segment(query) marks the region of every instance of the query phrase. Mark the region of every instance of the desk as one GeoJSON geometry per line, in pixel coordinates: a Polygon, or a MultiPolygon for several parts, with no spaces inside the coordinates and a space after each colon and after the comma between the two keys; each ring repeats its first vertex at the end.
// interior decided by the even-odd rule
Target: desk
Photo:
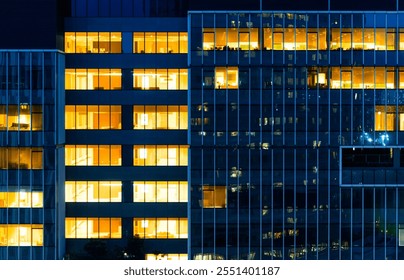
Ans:
{"type": "Polygon", "coordinates": [[[20,127],[20,129],[27,129],[29,128],[29,124],[27,123],[12,123],[11,128],[16,128],[20,127]]]}

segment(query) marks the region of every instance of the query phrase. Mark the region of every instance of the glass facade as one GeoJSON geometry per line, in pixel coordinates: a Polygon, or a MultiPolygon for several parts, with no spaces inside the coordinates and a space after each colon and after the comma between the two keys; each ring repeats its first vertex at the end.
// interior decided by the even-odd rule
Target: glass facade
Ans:
{"type": "Polygon", "coordinates": [[[191,154],[189,168],[190,198],[190,237],[189,259],[404,259],[402,208],[404,204],[402,186],[402,113],[403,96],[401,66],[403,62],[401,29],[404,19],[402,13],[351,13],[323,12],[281,13],[265,12],[249,13],[191,12],[188,21],[190,80],[189,102],[191,154]]]}
{"type": "MultiPolygon", "coordinates": [[[[153,260],[296,259],[404,259],[404,191],[404,133],[404,14],[385,3],[388,11],[327,11],[323,2],[311,0],[280,3],[261,2],[263,10],[258,11],[258,2],[232,3],[233,11],[224,10],[231,1],[105,0],[70,0],[65,3],[68,11],[55,41],[63,52],[43,50],[31,51],[0,50],[0,259],[82,259],[95,258],[112,259],[137,258],[153,260]],[[101,245],[105,251],[102,256],[94,255],[91,249],[94,244],[101,245]],[[286,6],[295,12],[272,12],[286,6]]],[[[327,2],[336,10],[340,1],[327,2]]]]}
{"type": "Polygon", "coordinates": [[[60,125],[64,123],[64,97],[63,80],[64,58],[59,51],[26,51],[0,50],[0,183],[0,259],[59,259],[63,256],[64,246],[63,238],[58,235],[57,228],[61,226],[58,221],[64,210],[64,202],[56,203],[55,198],[60,195],[59,185],[64,179],[64,169],[63,150],[59,148],[64,141],[64,130],[60,125]]]}

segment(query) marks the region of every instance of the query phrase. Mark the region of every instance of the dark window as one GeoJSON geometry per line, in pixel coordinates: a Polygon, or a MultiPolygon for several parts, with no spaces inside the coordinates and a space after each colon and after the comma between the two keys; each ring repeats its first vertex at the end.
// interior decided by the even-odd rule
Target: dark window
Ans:
{"type": "Polygon", "coordinates": [[[393,153],[392,149],[386,148],[346,148],[342,150],[342,166],[345,167],[393,167],[393,153]]]}

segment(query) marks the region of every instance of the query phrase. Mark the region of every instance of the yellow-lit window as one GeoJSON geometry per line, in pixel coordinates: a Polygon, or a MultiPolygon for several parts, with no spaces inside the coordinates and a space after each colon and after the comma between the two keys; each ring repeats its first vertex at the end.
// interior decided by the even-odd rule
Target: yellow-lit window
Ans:
{"type": "Polygon", "coordinates": [[[102,106],[94,105],[75,105],[66,105],[65,114],[65,128],[68,129],[121,129],[121,106],[117,105],[100,105],[102,106]]]}
{"type": "Polygon", "coordinates": [[[228,28],[227,31],[227,42],[226,49],[231,50],[236,50],[239,48],[238,41],[238,29],[236,28],[228,28]]]}
{"type": "Polygon", "coordinates": [[[111,88],[110,83],[110,77],[111,79],[110,70],[108,69],[99,69],[99,75],[98,79],[99,83],[99,87],[97,88],[96,86],[94,89],[104,90],[105,89],[109,89],[111,88]]]}
{"type": "Polygon", "coordinates": [[[264,28],[263,34],[264,48],[266,50],[272,50],[273,48],[272,41],[273,43],[273,39],[272,29],[270,28],[264,28]]]}
{"type": "Polygon", "coordinates": [[[283,30],[284,34],[283,32],[284,38],[283,36],[284,42],[283,41],[284,46],[284,50],[295,50],[297,46],[295,44],[295,35],[294,33],[295,29],[293,28],[286,28],[283,30]]]}
{"type": "MultiPolygon", "coordinates": [[[[331,79],[330,77],[331,83],[331,88],[337,89],[341,88],[344,89],[348,89],[352,88],[352,72],[353,72],[351,67],[340,67],[342,68],[336,67],[332,67],[331,70],[331,79]]],[[[362,68],[358,68],[356,73],[358,73],[363,70],[360,69],[362,68]]],[[[356,82],[360,83],[359,81],[356,82]]]]}
{"type": "Polygon", "coordinates": [[[182,239],[188,237],[188,222],[187,218],[135,218],[133,221],[133,232],[135,237],[143,238],[148,239],[182,239]]]}
{"type": "Polygon", "coordinates": [[[137,181],[133,183],[133,195],[134,193],[133,201],[136,202],[188,202],[188,193],[187,182],[179,181],[158,181],[160,182],[152,181],[137,181]]]}
{"type": "Polygon", "coordinates": [[[404,29],[400,28],[399,39],[399,50],[404,50],[404,29]]]}
{"type": "Polygon", "coordinates": [[[341,31],[341,48],[344,50],[351,50],[352,48],[352,29],[344,28],[341,31]]]}
{"type": "Polygon", "coordinates": [[[398,80],[399,88],[402,89],[404,88],[404,68],[400,67],[399,69],[398,76],[399,82],[398,80]]]}
{"type": "Polygon", "coordinates": [[[188,33],[186,32],[180,32],[179,35],[180,45],[179,52],[182,53],[188,53],[188,33]]]}
{"type": "Polygon", "coordinates": [[[118,239],[122,237],[122,218],[102,218],[94,217],[92,218],[65,218],[65,238],[70,239],[80,238],[87,239],[95,238],[106,239],[118,239]]]}
{"type": "Polygon", "coordinates": [[[306,43],[306,36],[313,40],[312,43],[313,45],[314,43],[317,48],[317,32],[309,33],[313,36],[308,36],[305,28],[297,28],[295,29],[296,35],[295,33],[296,46],[296,50],[306,50],[308,47],[306,43]]]}
{"type": "Polygon", "coordinates": [[[121,32],[111,32],[110,35],[110,53],[121,53],[122,51],[122,37],[121,32]]]}
{"type": "Polygon", "coordinates": [[[341,47],[341,36],[340,29],[338,28],[332,28],[331,31],[330,46],[330,50],[339,50],[341,47]]]}
{"type": "Polygon", "coordinates": [[[121,47],[122,37],[120,32],[76,32],[78,33],[70,32],[65,32],[65,52],[68,53],[121,53],[121,47]]]}
{"type": "Polygon", "coordinates": [[[19,131],[38,130],[42,130],[42,105],[30,105],[23,103],[19,105],[0,105],[0,130],[7,130],[14,131],[21,130],[19,131]]]}
{"type": "Polygon", "coordinates": [[[75,77],[75,69],[65,69],[65,89],[68,90],[74,90],[76,88],[75,77]]]}
{"type": "Polygon", "coordinates": [[[65,165],[68,166],[121,166],[121,146],[119,145],[66,145],[65,150],[65,165]]]}
{"type": "Polygon", "coordinates": [[[145,37],[144,39],[145,33],[143,32],[134,32],[133,37],[133,42],[134,40],[133,47],[133,52],[136,53],[144,53],[145,51],[145,37]]]}
{"type": "Polygon", "coordinates": [[[66,105],[65,108],[65,129],[76,129],[75,119],[75,106],[73,105],[66,105]]]}
{"type": "Polygon", "coordinates": [[[327,33],[326,28],[318,28],[318,49],[321,50],[326,50],[327,48],[327,33]]]}
{"type": "Polygon", "coordinates": [[[110,33],[108,32],[100,32],[99,35],[99,43],[97,47],[98,47],[98,52],[101,53],[109,53],[111,52],[110,39],[110,33]]]}
{"type": "Polygon", "coordinates": [[[134,89],[143,90],[184,90],[188,89],[188,73],[187,69],[134,69],[133,74],[133,85],[134,89]]]}
{"type": "Polygon", "coordinates": [[[363,86],[361,87],[360,83],[357,87],[357,88],[361,88],[367,89],[374,88],[375,84],[374,82],[375,76],[375,69],[372,67],[365,67],[363,70],[363,86]]]}
{"type": "Polygon", "coordinates": [[[364,48],[363,42],[364,44],[363,35],[363,29],[361,28],[354,28],[352,32],[352,48],[355,50],[363,50],[364,48]]]}
{"type": "Polygon", "coordinates": [[[250,34],[248,30],[249,29],[240,29],[239,32],[239,46],[237,47],[236,45],[236,48],[239,48],[242,50],[250,50],[250,34]]]}
{"type": "Polygon", "coordinates": [[[18,224],[12,225],[10,224],[6,225],[2,224],[4,225],[0,225],[0,246],[43,246],[43,225],[39,224],[18,224]]]}
{"type": "Polygon", "coordinates": [[[203,186],[203,196],[202,207],[205,208],[226,208],[227,203],[226,190],[226,186],[203,186]]]}
{"type": "MultiPolygon", "coordinates": [[[[276,27],[273,31],[273,49],[276,50],[283,50],[284,48],[284,36],[283,29],[277,28],[276,27]]],[[[290,42],[288,47],[291,47],[290,42]]],[[[285,48],[286,50],[286,47],[285,48]]]]}
{"type": "Polygon", "coordinates": [[[240,28],[238,37],[239,37],[238,42],[238,46],[236,45],[233,47],[238,48],[241,50],[258,50],[259,46],[258,43],[258,28],[240,28]]]}
{"type": "Polygon", "coordinates": [[[399,113],[399,119],[398,121],[399,131],[404,131],[404,107],[403,105],[399,105],[398,107],[399,113]]]}
{"type": "Polygon", "coordinates": [[[188,70],[186,69],[179,69],[179,78],[180,82],[179,83],[179,88],[177,89],[186,90],[188,89],[188,70]]]}
{"type": "Polygon", "coordinates": [[[0,147],[0,169],[42,169],[42,148],[5,148],[0,147]]]}
{"type": "Polygon", "coordinates": [[[187,53],[188,45],[188,37],[186,32],[133,32],[133,53],[163,53],[165,54],[170,53],[187,53]]]}
{"type": "Polygon", "coordinates": [[[142,82],[143,82],[142,89],[156,90],[160,90],[159,89],[156,82],[157,76],[156,71],[157,73],[157,69],[145,69],[144,72],[144,74],[142,82]]]}
{"type": "Polygon", "coordinates": [[[386,83],[385,87],[388,89],[392,89],[396,88],[396,80],[395,75],[396,77],[395,70],[393,67],[387,67],[386,70],[386,83]]]}
{"type": "Polygon", "coordinates": [[[134,145],[134,165],[137,166],[187,166],[188,162],[188,147],[184,145],[172,145],[168,146],[164,145],[134,145]]]}
{"type": "Polygon", "coordinates": [[[111,69],[111,74],[110,72],[111,78],[111,88],[109,89],[116,90],[121,90],[122,88],[122,76],[121,69],[111,69]]]}
{"type": "Polygon", "coordinates": [[[74,32],[66,32],[65,35],[65,52],[68,53],[75,53],[75,45],[76,37],[74,32]]]}
{"type": "Polygon", "coordinates": [[[375,67],[375,88],[379,89],[383,89],[386,88],[386,68],[382,67],[375,67]]]}
{"type": "Polygon", "coordinates": [[[22,192],[0,192],[0,208],[39,208],[43,207],[43,193],[41,192],[26,192],[20,191],[22,192]]]}
{"type": "Polygon", "coordinates": [[[76,125],[76,129],[87,129],[87,106],[83,105],[78,105],[76,106],[75,115],[76,125]]]}
{"type": "Polygon", "coordinates": [[[87,33],[85,32],[76,32],[76,47],[75,52],[78,53],[87,53],[87,33]]]}
{"type": "Polygon", "coordinates": [[[156,38],[157,40],[157,53],[167,53],[167,33],[165,32],[157,32],[156,38]]]}
{"type": "Polygon", "coordinates": [[[216,28],[215,31],[215,41],[216,39],[215,45],[217,50],[225,50],[227,47],[227,38],[226,29],[224,28],[216,28]]]}
{"type": "Polygon", "coordinates": [[[352,88],[355,88],[362,89],[363,87],[364,78],[363,73],[363,68],[361,67],[352,67],[351,74],[352,72],[352,88]]]}
{"type": "Polygon", "coordinates": [[[188,121],[187,106],[171,106],[160,105],[156,106],[133,106],[133,113],[134,129],[187,129],[188,125],[188,121]]]}
{"type": "Polygon", "coordinates": [[[122,227],[121,218],[111,218],[111,238],[121,238],[122,234],[122,227]]]}
{"type": "MultiPolygon", "coordinates": [[[[75,82],[76,88],[74,89],[81,90],[87,90],[87,83],[88,79],[87,74],[87,69],[76,69],[75,76],[75,82]]],[[[92,81],[92,79],[89,80],[92,81]]],[[[91,73],[90,76],[91,78],[91,73]]],[[[67,68],[66,70],[68,70],[67,68]]]]}
{"type": "MultiPolygon", "coordinates": [[[[363,39],[364,43],[363,45],[365,50],[374,50],[375,48],[375,30],[372,28],[364,28],[363,31],[363,39]]],[[[355,30],[357,30],[356,28],[355,30]]]]}
{"type": "Polygon", "coordinates": [[[328,82],[327,81],[327,69],[323,68],[316,68],[312,67],[314,68],[309,68],[307,74],[308,75],[307,84],[309,88],[316,88],[318,85],[320,88],[324,88],[327,87],[328,82]]]}
{"type": "Polygon", "coordinates": [[[121,74],[121,69],[65,69],[65,89],[68,90],[120,90],[122,81],[121,80],[122,72],[121,74]]]}
{"type": "Polygon", "coordinates": [[[385,29],[377,28],[376,30],[375,39],[376,37],[375,44],[375,49],[378,50],[386,50],[386,31],[385,29]]]}
{"type": "Polygon", "coordinates": [[[173,254],[167,253],[169,254],[146,254],[145,259],[148,260],[165,260],[163,261],[170,260],[186,260],[188,259],[188,255],[186,254],[173,254]]]}
{"type": "Polygon", "coordinates": [[[145,53],[156,53],[156,33],[154,32],[146,32],[145,35],[145,53]]]}
{"type": "Polygon", "coordinates": [[[65,201],[68,202],[121,202],[122,184],[120,181],[66,181],[65,186],[65,201]]]}
{"type": "Polygon", "coordinates": [[[99,33],[97,32],[88,32],[87,35],[87,53],[98,53],[100,52],[99,43],[99,33]]]}
{"type": "Polygon", "coordinates": [[[375,106],[375,131],[395,131],[396,123],[396,111],[395,106],[375,106]]]}
{"type": "Polygon", "coordinates": [[[224,89],[228,88],[229,89],[237,89],[238,87],[238,68],[236,67],[227,67],[229,68],[223,67],[217,67],[215,70],[215,82],[216,80],[215,88],[218,89],[224,89]]]}
{"type": "MultiPolygon", "coordinates": [[[[156,69],[156,74],[157,72],[156,79],[157,83],[156,85],[156,89],[160,90],[175,89],[176,89],[175,80],[174,81],[169,79],[168,73],[168,69],[156,69]]],[[[176,75],[178,73],[178,69],[175,69],[176,75]]]]}

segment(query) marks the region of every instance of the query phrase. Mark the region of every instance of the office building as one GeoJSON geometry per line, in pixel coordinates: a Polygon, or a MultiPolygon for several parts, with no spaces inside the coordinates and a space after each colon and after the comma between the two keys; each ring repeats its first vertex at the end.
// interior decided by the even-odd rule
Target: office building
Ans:
{"type": "Polygon", "coordinates": [[[59,186],[64,185],[64,165],[59,163],[64,160],[64,129],[63,125],[64,113],[64,55],[57,45],[64,42],[57,39],[60,29],[57,19],[57,6],[51,0],[36,4],[26,3],[27,10],[21,11],[21,1],[3,1],[0,10],[0,23],[3,27],[1,31],[0,56],[0,191],[0,259],[59,259],[63,257],[65,245],[60,231],[64,224],[64,210],[63,191],[59,186]],[[14,16],[21,12],[21,17],[14,16]]]}
{"type": "MultiPolygon", "coordinates": [[[[35,11],[38,18],[46,9],[52,16],[34,26],[15,24],[16,32],[4,31],[6,35],[24,33],[24,26],[44,37],[41,45],[33,36],[31,45],[17,36],[0,45],[0,126],[2,130],[0,153],[1,176],[0,197],[0,259],[218,259],[404,259],[403,178],[404,154],[402,150],[404,123],[403,95],[404,78],[404,9],[398,1],[368,1],[366,11],[342,1],[250,1],[246,4],[227,1],[99,0],[44,1],[35,11]]],[[[18,13],[10,0],[9,10],[18,13]]]]}

